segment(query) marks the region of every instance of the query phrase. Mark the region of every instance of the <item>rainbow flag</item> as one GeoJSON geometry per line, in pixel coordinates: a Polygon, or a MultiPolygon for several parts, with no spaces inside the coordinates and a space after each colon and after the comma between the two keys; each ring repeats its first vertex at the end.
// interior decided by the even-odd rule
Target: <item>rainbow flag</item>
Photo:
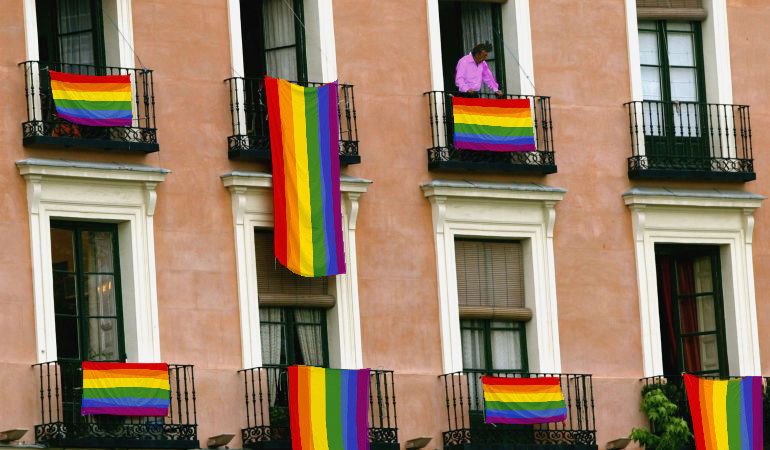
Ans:
{"type": "Polygon", "coordinates": [[[763,408],[762,377],[750,376],[728,380],[713,380],[705,379],[689,374],[684,375],[685,386],[689,402],[696,445],[696,450],[759,450],[763,448],[763,408]]]}
{"type": "Polygon", "coordinates": [[[154,416],[166,416],[170,403],[170,388],[168,370],[168,365],[164,363],[134,363],[88,362],[83,361],[82,365],[83,377],[83,383],[81,415],[154,416]]]}
{"type": "Polygon", "coordinates": [[[567,416],[567,409],[560,385],[559,377],[525,378],[506,378],[485,376],[481,378],[485,404],[486,423],[495,424],[534,424],[564,421],[567,416]]]}
{"type": "Polygon", "coordinates": [[[293,450],[366,450],[370,448],[368,434],[369,369],[353,370],[345,370],[303,366],[290,366],[289,371],[289,406],[290,424],[293,450]]]}
{"type": "Polygon", "coordinates": [[[340,201],[339,130],[338,117],[337,83],[333,82],[320,87],[304,87],[279,79],[265,77],[273,172],[274,216],[274,249],[277,260],[294,273],[307,277],[326,276],[346,273],[340,201]]]}
{"type": "Polygon", "coordinates": [[[73,123],[82,125],[108,127],[119,126],[132,127],[132,101],[130,75],[97,76],[68,74],[50,70],[50,75],[52,94],[56,108],[56,112],[59,117],[73,123]]]}
{"type": "Polygon", "coordinates": [[[529,99],[495,99],[455,97],[452,99],[454,124],[454,145],[457,149],[468,150],[479,150],[501,152],[536,151],[532,114],[529,99]]]}

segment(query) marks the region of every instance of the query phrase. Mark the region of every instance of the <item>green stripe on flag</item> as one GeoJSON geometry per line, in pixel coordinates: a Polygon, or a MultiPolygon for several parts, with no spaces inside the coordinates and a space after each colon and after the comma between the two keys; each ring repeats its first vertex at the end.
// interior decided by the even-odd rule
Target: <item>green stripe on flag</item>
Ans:
{"type": "Polygon", "coordinates": [[[342,372],[335,370],[326,370],[326,411],[327,435],[329,446],[329,450],[344,450],[344,439],[342,425],[342,409],[341,404],[342,400],[341,383],[342,372]]]}
{"type": "Polygon", "coordinates": [[[561,401],[531,402],[510,402],[486,401],[485,404],[486,409],[508,411],[537,410],[547,410],[552,409],[565,408],[565,403],[562,399],[561,401]]]}
{"type": "Polygon", "coordinates": [[[85,388],[83,391],[83,397],[91,399],[121,398],[126,397],[141,398],[160,399],[169,399],[171,393],[167,390],[152,388],[142,388],[138,387],[134,388],[124,387],[119,388],[85,388]]]}
{"type": "Polygon", "coordinates": [[[534,136],[533,127],[506,127],[483,125],[461,124],[455,123],[455,132],[459,133],[480,134],[485,134],[494,136],[507,137],[530,136],[534,136]]]}
{"type": "Polygon", "coordinates": [[[313,262],[314,274],[321,275],[326,274],[326,264],[324,228],[323,218],[322,185],[320,158],[318,98],[318,88],[305,88],[305,106],[308,162],[312,232],[313,252],[313,262]]]}
{"type": "Polygon", "coordinates": [[[55,101],[56,106],[63,108],[82,108],[90,110],[131,110],[132,106],[131,101],[95,101],[79,100],[59,99],[55,101]]]}
{"type": "Polygon", "coordinates": [[[729,448],[734,449],[747,448],[747,442],[742,445],[741,432],[741,416],[743,412],[741,402],[741,380],[737,379],[728,381],[726,395],[726,412],[729,448]]]}

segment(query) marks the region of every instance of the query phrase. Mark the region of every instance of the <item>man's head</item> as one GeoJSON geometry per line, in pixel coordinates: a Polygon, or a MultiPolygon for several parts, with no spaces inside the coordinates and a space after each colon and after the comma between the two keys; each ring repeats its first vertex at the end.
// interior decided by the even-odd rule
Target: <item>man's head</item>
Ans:
{"type": "Polygon", "coordinates": [[[479,64],[484,61],[488,58],[488,54],[492,51],[492,45],[487,42],[485,43],[481,43],[474,46],[471,52],[475,62],[479,64]]]}

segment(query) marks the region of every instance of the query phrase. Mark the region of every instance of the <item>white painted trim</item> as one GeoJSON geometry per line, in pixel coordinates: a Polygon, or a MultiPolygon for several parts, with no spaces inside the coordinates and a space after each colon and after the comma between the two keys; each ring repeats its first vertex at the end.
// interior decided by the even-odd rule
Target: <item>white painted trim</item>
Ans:
{"type": "Polygon", "coordinates": [[[26,59],[30,61],[35,61],[39,60],[39,52],[36,9],[36,0],[24,0],[23,5],[25,36],[26,59]]]}
{"type": "Polygon", "coordinates": [[[439,13],[438,0],[427,0],[427,20],[428,32],[429,58],[431,74],[431,89],[435,91],[444,91],[443,66],[441,48],[440,22],[439,13]]]}
{"type": "Polygon", "coordinates": [[[525,269],[525,302],[527,307],[533,310],[533,320],[527,325],[527,340],[530,371],[538,372],[559,373],[561,368],[553,242],[553,228],[555,220],[555,204],[562,199],[566,190],[527,184],[473,183],[436,180],[421,186],[432,207],[434,239],[436,250],[439,306],[443,367],[445,374],[463,370],[454,245],[456,236],[471,236],[514,239],[523,241],[525,269]]]}
{"type": "MultiPolygon", "coordinates": [[[[221,176],[224,185],[231,192],[233,220],[235,232],[236,260],[241,327],[242,361],[244,368],[260,367],[262,363],[260,326],[256,270],[256,256],[254,248],[254,228],[273,228],[273,206],[272,179],[270,174],[255,172],[231,172],[221,176]]],[[[341,181],[343,232],[345,247],[347,274],[335,276],[336,306],[328,312],[328,333],[331,365],[339,368],[361,368],[363,364],[357,276],[356,241],[356,227],[360,195],[366,191],[371,181],[343,176],[341,181]]]]}
{"type": "Polygon", "coordinates": [[[729,372],[734,375],[761,375],[752,254],[753,214],[765,197],[744,192],[731,192],[712,190],[693,191],[635,188],[623,194],[625,204],[631,209],[638,283],[644,376],[663,375],[655,258],[655,243],[706,244],[720,246],[729,372]]]}
{"type": "MultiPolygon", "coordinates": [[[[317,20],[317,25],[319,33],[318,40],[321,51],[320,53],[321,57],[321,82],[331,82],[337,80],[336,47],[333,13],[333,0],[316,0],[318,9],[317,20]]],[[[309,19],[306,15],[305,19],[306,23],[309,19]]]]}
{"type": "Polygon", "coordinates": [[[706,80],[707,101],[713,103],[733,104],[731,67],[726,0],[704,0],[704,6],[708,13],[706,20],[702,24],[704,59],[704,69],[706,80]]]}
{"type": "Polygon", "coordinates": [[[230,55],[231,77],[244,77],[244,66],[242,40],[240,5],[240,0],[227,0],[228,12],[229,37],[230,47],[230,55]]]}
{"type": "Polygon", "coordinates": [[[643,92],[641,76],[641,63],[639,42],[637,9],[636,0],[625,0],[625,5],[627,37],[627,47],[629,63],[630,87],[631,88],[630,97],[632,101],[643,101],[643,92]]]}
{"type": "Polygon", "coordinates": [[[57,360],[57,354],[51,262],[50,220],[63,218],[118,223],[124,317],[126,326],[126,352],[130,361],[152,362],[160,360],[160,350],[155,269],[153,218],[157,201],[156,186],[166,178],[168,170],[144,166],[29,159],[17,162],[19,172],[26,179],[29,217],[38,362],[57,360]]]}

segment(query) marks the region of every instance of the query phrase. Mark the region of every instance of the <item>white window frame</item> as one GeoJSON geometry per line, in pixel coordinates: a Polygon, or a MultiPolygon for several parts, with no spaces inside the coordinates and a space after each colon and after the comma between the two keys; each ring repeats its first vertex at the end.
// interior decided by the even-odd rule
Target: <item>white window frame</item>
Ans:
{"type": "Polygon", "coordinates": [[[725,327],[730,375],[761,375],[754,279],[752,241],[754,225],[754,211],[759,208],[764,196],[741,191],[709,190],[676,190],[653,188],[633,188],[622,195],[625,203],[631,210],[640,308],[644,376],[669,375],[663,373],[655,255],[655,243],[719,245],[723,288],[725,327]]]}
{"type": "MultiPolygon", "coordinates": [[[[220,176],[224,185],[231,193],[235,243],[241,330],[243,369],[262,367],[261,341],[254,233],[254,228],[274,228],[273,207],[272,176],[266,173],[256,172],[233,171],[220,176]]],[[[347,273],[335,277],[336,306],[327,312],[330,364],[334,367],[348,369],[363,368],[363,363],[357,273],[356,242],[356,227],[360,195],[366,192],[371,181],[347,176],[341,176],[341,198],[343,234],[347,273]]]]}
{"type": "Polygon", "coordinates": [[[463,371],[461,336],[456,274],[455,241],[456,237],[498,238],[522,241],[525,290],[525,306],[533,311],[533,318],[526,326],[527,349],[529,368],[533,372],[560,373],[561,367],[554,260],[553,229],[556,217],[555,206],[565,195],[565,189],[531,184],[513,184],[434,180],[420,186],[432,205],[433,227],[436,256],[443,369],[446,374],[463,371]]]}
{"type": "Polygon", "coordinates": [[[153,218],[157,201],[156,186],[165,179],[170,170],[148,166],[35,159],[26,159],[16,163],[19,171],[26,181],[31,245],[37,351],[38,363],[57,360],[50,227],[51,220],[61,219],[110,222],[118,224],[118,230],[126,353],[129,361],[160,362],[160,349],[155,262],[153,218]]]}

